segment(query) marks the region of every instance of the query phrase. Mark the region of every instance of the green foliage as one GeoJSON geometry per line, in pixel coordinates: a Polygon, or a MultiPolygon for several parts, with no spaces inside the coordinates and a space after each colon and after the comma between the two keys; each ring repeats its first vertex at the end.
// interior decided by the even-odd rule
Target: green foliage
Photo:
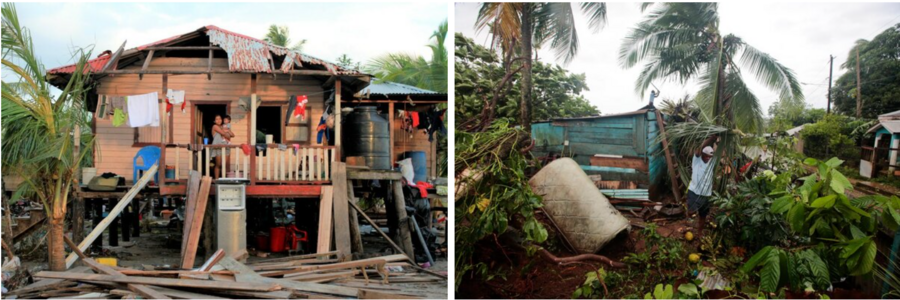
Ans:
{"type": "Polygon", "coordinates": [[[380,80],[396,82],[438,92],[447,92],[448,80],[447,76],[448,60],[448,52],[444,44],[448,30],[448,23],[445,19],[433,33],[427,46],[432,52],[431,58],[426,60],[423,56],[406,53],[389,53],[370,60],[364,67],[364,71],[373,74],[380,80]]]}
{"type": "Polygon", "coordinates": [[[804,154],[810,157],[821,158],[829,157],[825,153],[844,159],[855,161],[859,159],[859,150],[857,142],[865,137],[865,131],[874,124],[873,120],[860,119],[832,114],[826,116],[817,122],[806,126],[801,132],[801,137],[804,141],[804,154]]]}
{"type": "Polygon", "coordinates": [[[607,296],[605,291],[604,294],[600,294],[601,289],[607,290],[605,281],[608,275],[606,271],[601,267],[596,271],[592,271],[585,274],[585,282],[574,291],[572,297],[573,299],[582,298],[598,298],[607,296]]]}
{"type": "Polygon", "coordinates": [[[749,272],[760,266],[760,290],[773,292],[783,285],[795,290],[812,289],[821,291],[830,284],[829,278],[866,275],[873,272],[877,247],[874,238],[879,225],[875,214],[880,214],[884,226],[892,231],[897,230],[900,219],[900,197],[869,196],[850,200],[844,193],[853,187],[849,181],[837,168],[844,161],[834,158],[823,162],[809,157],[804,163],[817,169],[813,174],[799,179],[803,182],[799,187],[788,186],[783,194],[772,203],[770,211],[784,216],[794,234],[807,246],[794,249],[767,246],[755,254],[742,268],[742,272],[749,272]]]}
{"type": "Polygon", "coordinates": [[[288,26],[280,26],[273,24],[268,28],[266,36],[262,39],[265,41],[281,47],[288,47],[292,50],[301,51],[307,41],[306,39],[302,39],[291,46],[291,42],[289,30],[288,26]]]}
{"type": "Polygon", "coordinates": [[[735,184],[733,192],[712,197],[712,204],[716,206],[719,212],[715,217],[717,232],[724,235],[724,241],[730,246],[742,247],[750,251],[755,251],[766,245],[782,245],[787,246],[791,241],[790,230],[787,223],[779,212],[771,211],[773,201],[784,196],[777,193],[773,195],[773,192],[784,190],[790,182],[791,178],[789,173],[774,174],[767,170],[763,175],[735,184]]]}
{"type": "MultiPolygon", "coordinates": [[[[503,64],[497,57],[495,52],[477,44],[470,39],[457,32],[456,36],[455,67],[456,114],[457,120],[468,120],[478,116],[492,95],[492,89],[499,84],[505,74],[503,64]]],[[[597,115],[599,112],[581,93],[588,90],[585,74],[571,74],[560,66],[535,61],[532,69],[533,85],[532,119],[545,120],[555,118],[597,115]]],[[[509,92],[498,99],[497,118],[519,119],[519,100],[521,96],[521,73],[512,76],[509,92]]]]}
{"type": "Polygon", "coordinates": [[[479,262],[472,261],[476,243],[486,237],[504,233],[514,218],[521,222],[524,240],[542,244],[549,234],[542,224],[534,218],[534,210],[541,207],[542,198],[532,192],[524,170],[536,163],[518,151],[528,134],[520,129],[510,128],[508,123],[499,119],[487,132],[477,133],[456,132],[457,171],[465,169],[473,176],[463,176],[456,185],[464,184],[468,192],[457,194],[455,201],[456,242],[456,283],[457,287],[466,273],[475,269],[479,262]]]}
{"type": "Polygon", "coordinates": [[[856,115],[857,86],[856,67],[856,48],[859,48],[860,75],[862,106],[862,118],[874,118],[878,115],[894,111],[900,107],[900,57],[900,23],[885,30],[870,41],[861,40],[848,52],[846,62],[840,66],[846,71],[838,77],[832,90],[832,96],[834,100],[834,111],[851,117],[856,115]]]}
{"type": "Polygon", "coordinates": [[[644,299],[673,299],[675,294],[673,286],[670,284],[666,284],[664,287],[663,284],[657,284],[652,294],[647,292],[644,296],[644,299]]]}
{"type": "Polygon", "coordinates": [[[633,266],[635,268],[641,268],[647,271],[653,271],[670,270],[676,270],[686,261],[687,253],[684,248],[683,244],[680,240],[661,236],[657,232],[657,226],[652,223],[648,223],[646,227],[640,232],[645,244],[647,251],[639,253],[629,253],[622,261],[633,266]]]}
{"type": "Polygon", "coordinates": [[[770,133],[783,131],[805,124],[817,122],[825,116],[826,110],[822,108],[811,108],[803,101],[798,101],[787,99],[783,99],[770,105],[768,112],[770,118],[766,131],[770,133]]]}

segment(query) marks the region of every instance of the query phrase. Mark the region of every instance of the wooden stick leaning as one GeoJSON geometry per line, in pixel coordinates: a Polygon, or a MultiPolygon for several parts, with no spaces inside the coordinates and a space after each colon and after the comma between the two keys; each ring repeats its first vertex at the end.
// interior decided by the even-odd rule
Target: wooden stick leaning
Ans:
{"type": "MultiPolygon", "coordinates": [[[[85,237],[77,247],[82,252],[86,250],[121,212],[129,205],[131,201],[155,175],[158,169],[158,163],[150,167],[150,168],[135,184],[116,205],[102,221],[96,226],[94,228],[89,235],[85,237]]],[[[77,260],[77,256],[75,253],[71,253],[66,259],[66,268],[69,268],[77,260]]]]}

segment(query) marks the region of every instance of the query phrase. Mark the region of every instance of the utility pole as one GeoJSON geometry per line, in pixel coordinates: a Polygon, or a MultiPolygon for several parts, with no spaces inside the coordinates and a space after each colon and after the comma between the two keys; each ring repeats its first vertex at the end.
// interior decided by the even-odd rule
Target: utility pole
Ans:
{"type": "Polygon", "coordinates": [[[831,94],[832,85],[833,65],[833,59],[834,59],[833,55],[830,55],[830,67],[829,72],[828,95],[827,109],[826,114],[830,114],[831,102],[832,101],[831,94]]]}
{"type": "Polygon", "coordinates": [[[860,72],[859,49],[860,45],[856,45],[856,60],[857,90],[857,98],[856,117],[859,118],[861,117],[861,112],[862,104],[861,95],[860,72]]]}

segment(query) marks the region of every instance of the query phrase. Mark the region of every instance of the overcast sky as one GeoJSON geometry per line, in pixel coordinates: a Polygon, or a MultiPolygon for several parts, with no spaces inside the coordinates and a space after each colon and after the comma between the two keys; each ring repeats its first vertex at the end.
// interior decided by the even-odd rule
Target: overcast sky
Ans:
{"type": "MultiPolygon", "coordinates": [[[[430,58],[432,53],[426,46],[432,33],[448,16],[448,3],[330,3],[326,4],[308,3],[60,3],[16,3],[20,22],[31,30],[38,55],[48,69],[72,63],[71,56],[72,46],[82,47],[94,45],[94,57],[105,49],[114,51],[127,39],[126,49],[131,48],[195,30],[206,25],[216,25],[224,29],[262,39],[271,23],[289,26],[291,42],[307,38],[303,52],[324,59],[334,61],[342,54],[346,54],[356,61],[366,62],[370,59],[389,52],[415,53],[430,58]]],[[[452,39],[448,39],[446,45],[452,48],[452,39]]]]}
{"type": "MultiPolygon", "coordinates": [[[[835,55],[834,79],[844,72],[840,68],[854,42],[861,38],[870,40],[891,25],[900,22],[900,3],[721,3],[719,7],[721,32],[736,34],[749,44],[769,54],[794,71],[801,82],[807,103],[814,107],[824,108],[827,102],[828,64],[829,55],[835,55]]],[[[638,3],[608,3],[608,25],[596,34],[587,28],[586,18],[580,14],[575,17],[580,41],[579,52],[573,61],[565,67],[574,73],[586,73],[588,87],[592,90],[584,93],[587,99],[605,114],[631,111],[646,105],[649,97],[640,97],[635,90],[635,82],[640,72],[640,65],[628,70],[621,69],[618,60],[618,50],[622,41],[632,27],[643,19],[638,3]]],[[[455,8],[455,30],[483,45],[487,45],[488,36],[484,31],[476,36],[473,27],[480,3],[456,3],[455,8]]],[[[692,95],[700,88],[695,84],[655,83],[662,91],[661,98],[679,98],[688,93],[692,95]]],[[[766,89],[749,74],[745,74],[745,80],[760,100],[763,110],[767,111],[770,104],[777,100],[777,95],[766,89]]],[[[543,62],[554,62],[555,53],[545,49],[540,51],[539,56],[543,62]]]]}

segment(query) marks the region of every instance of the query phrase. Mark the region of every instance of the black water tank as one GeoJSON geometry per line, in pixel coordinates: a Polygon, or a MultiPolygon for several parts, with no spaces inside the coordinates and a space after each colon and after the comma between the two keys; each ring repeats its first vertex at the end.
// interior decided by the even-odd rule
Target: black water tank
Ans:
{"type": "Polygon", "coordinates": [[[389,123],[377,113],[377,108],[372,106],[362,106],[356,108],[346,116],[343,125],[344,130],[342,138],[343,147],[346,157],[355,156],[360,156],[365,158],[367,166],[374,170],[386,170],[391,169],[389,123]]]}

